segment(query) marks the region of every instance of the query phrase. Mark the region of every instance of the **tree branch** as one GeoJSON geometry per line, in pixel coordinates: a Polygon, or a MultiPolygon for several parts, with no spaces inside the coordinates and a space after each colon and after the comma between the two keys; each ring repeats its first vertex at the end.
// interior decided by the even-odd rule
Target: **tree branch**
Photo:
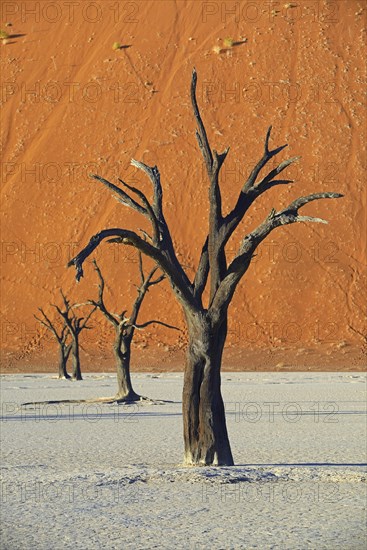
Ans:
{"type": "Polygon", "coordinates": [[[61,335],[61,339],[62,343],[66,343],[67,338],[69,334],[69,330],[66,324],[65,323],[62,329],[61,335]]]}
{"type": "MultiPolygon", "coordinates": [[[[167,276],[178,299],[192,309],[197,306],[188,277],[177,258],[168,226],[163,215],[162,204],[162,190],[159,171],[157,166],[151,167],[141,162],[132,159],[131,164],[146,173],[153,184],[154,200],[151,209],[157,221],[158,228],[154,226],[155,235],[153,239],[149,238],[153,244],[144,241],[134,232],[122,229],[109,229],[103,230],[93,236],[87,246],[69,262],[68,266],[75,265],[77,272],[76,278],[78,282],[83,275],[83,262],[99,245],[102,240],[106,239],[110,242],[126,244],[133,246],[153,259],[167,276]],[[157,246],[154,246],[154,239],[157,246]]],[[[130,206],[149,217],[153,214],[137,203],[123,191],[106,180],[97,176],[92,176],[124,198],[123,202],[128,202],[130,206]]]]}
{"type": "Polygon", "coordinates": [[[153,280],[150,279],[149,282],[149,286],[152,286],[158,284],[163,281],[166,277],[164,274],[161,274],[157,279],[153,280]]]}
{"type": "Polygon", "coordinates": [[[202,121],[197,102],[196,97],[197,75],[195,68],[194,68],[192,73],[191,88],[191,99],[194,115],[197,123],[198,129],[196,133],[197,140],[205,162],[208,174],[212,174],[213,161],[213,157],[209,143],[204,125],[202,121]]]}
{"type": "Polygon", "coordinates": [[[126,187],[138,196],[141,200],[144,205],[145,209],[145,214],[149,219],[152,225],[154,237],[153,238],[153,243],[158,246],[161,239],[160,229],[159,226],[158,221],[152,207],[144,193],[138,189],[126,183],[121,179],[119,177],[119,181],[126,187]]]}
{"type": "Polygon", "coordinates": [[[269,150],[269,142],[272,129],[272,126],[270,126],[267,131],[265,139],[263,156],[260,160],[255,166],[250,175],[248,179],[245,183],[242,190],[245,194],[249,189],[253,187],[259,174],[262,169],[271,159],[289,145],[287,144],[283,145],[273,150],[269,150]]]}
{"type": "MultiPolygon", "coordinates": [[[[203,261],[205,263],[207,255],[209,264],[208,273],[210,272],[210,300],[212,299],[223,277],[227,267],[226,262],[225,250],[220,241],[219,234],[223,222],[222,213],[222,204],[221,193],[219,183],[219,173],[229,151],[228,147],[223,153],[219,153],[215,150],[211,150],[204,125],[199,110],[196,97],[197,74],[195,68],[192,73],[191,90],[191,97],[192,107],[198,128],[196,135],[200,149],[202,153],[206,167],[210,184],[209,193],[210,212],[209,217],[208,249],[208,256],[205,251],[203,261]]],[[[199,277],[201,281],[205,280],[204,287],[206,283],[208,274],[204,278],[200,275],[199,277]]]]}
{"type": "MultiPolygon", "coordinates": [[[[104,185],[110,189],[116,194],[119,201],[120,202],[125,205],[128,206],[141,214],[145,216],[148,215],[146,209],[140,205],[131,197],[127,193],[117,186],[105,179],[95,174],[90,174],[90,177],[100,182],[104,185]]],[[[118,180],[125,184],[122,180],[118,180]]]]}
{"type": "Polygon", "coordinates": [[[65,307],[65,311],[67,312],[71,309],[70,302],[66,297],[61,287],[60,289],[60,293],[65,307]]]}
{"type": "Polygon", "coordinates": [[[116,228],[102,230],[93,236],[92,236],[87,246],[72,259],[67,263],[68,267],[74,265],[77,271],[76,278],[78,282],[82,276],[83,278],[83,264],[86,259],[99,245],[104,239],[109,239],[109,242],[116,242],[133,246],[153,259],[157,261],[159,260],[164,263],[164,257],[157,248],[143,240],[135,233],[128,230],[116,228]]]}
{"type": "Polygon", "coordinates": [[[134,327],[138,329],[142,329],[152,324],[158,324],[174,330],[181,331],[178,327],[165,323],[161,321],[155,320],[151,320],[141,324],[135,324],[134,327]]]}
{"type": "MultiPolygon", "coordinates": [[[[75,337],[76,330],[74,325],[73,325],[72,321],[69,317],[69,310],[63,311],[61,309],[58,305],[52,304],[52,305],[60,315],[61,316],[63,317],[64,321],[68,328],[72,336],[75,337]]],[[[73,315],[75,318],[75,314],[73,311],[73,315]]]]}
{"type": "Polygon", "coordinates": [[[207,237],[202,250],[200,259],[198,267],[193,284],[194,291],[195,297],[196,295],[200,299],[205,288],[208,277],[209,271],[209,265],[208,242],[208,237],[207,237]]]}
{"type": "Polygon", "coordinates": [[[277,167],[269,172],[267,176],[262,179],[255,187],[256,189],[261,190],[265,186],[268,190],[267,184],[268,184],[279,174],[289,166],[300,159],[301,157],[297,156],[281,162],[277,167]]]}
{"type": "Polygon", "coordinates": [[[59,343],[62,343],[63,332],[62,330],[61,335],[59,335],[50,319],[49,319],[41,307],[37,309],[40,311],[44,318],[44,320],[38,317],[34,313],[34,318],[40,322],[46,328],[51,331],[59,343]]]}
{"type": "Polygon", "coordinates": [[[97,308],[97,306],[94,306],[90,311],[86,318],[80,318],[78,320],[78,333],[79,333],[84,329],[89,329],[93,327],[88,327],[87,324],[88,321],[91,317],[97,308]],[[81,321],[84,319],[84,320],[83,324],[81,321]]]}
{"type": "Polygon", "coordinates": [[[145,280],[145,277],[143,269],[142,255],[140,251],[138,253],[138,260],[140,276],[141,280],[141,284],[143,284],[145,280]]]}
{"type": "Polygon", "coordinates": [[[66,362],[67,362],[72,348],[72,343],[68,343],[70,344],[66,345],[64,353],[65,361],[66,362]]]}
{"type": "Polygon", "coordinates": [[[165,225],[162,202],[163,193],[160,180],[160,174],[157,166],[150,167],[142,162],[132,159],[130,164],[146,173],[151,181],[153,188],[154,198],[152,208],[157,220],[165,225]]]}
{"type": "Polygon", "coordinates": [[[98,301],[93,300],[89,300],[86,304],[92,305],[96,308],[98,308],[101,312],[115,327],[118,326],[120,319],[116,319],[114,315],[108,311],[105,305],[104,300],[103,293],[104,295],[105,282],[100,269],[95,258],[92,261],[99,280],[98,287],[98,301]]]}
{"type": "Polygon", "coordinates": [[[255,183],[260,172],[270,160],[287,146],[286,144],[273,150],[269,150],[269,143],[272,127],[271,125],[267,132],[265,140],[263,156],[253,169],[242,188],[236,204],[232,211],[225,217],[221,236],[223,244],[225,245],[243,218],[248,209],[255,200],[263,193],[276,185],[292,183],[292,180],[274,180],[274,178],[289,166],[301,158],[299,157],[293,157],[280,163],[276,168],[272,170],[257,184],[255,183]]]}
{"type": "Polygon", "coordinates": [[[184,272],[175,255],[167,255],[140,237],[136,233],[124,229],[115,228],[103,230],[93,236],[85,248],[80,251],[73,259],[68,262],[68,267],[75,266],[76,270],[76,278],[78,282],[83,275],[83,263],[101,243],[104,239],[109,239],[109,242],[116,242],[135,247],[143,253],[153,259],[167,276],[179,300],[183,301],[190,309],[196,307],[196,305],[189,280],[184,272]]]}
{"type": "Polygon", "coordinates": [[[298,209],[315,200],[326,198],[340,198],[344,195],[337,193],[325,192],[327,193],[318,193],[299,198],[294,201],[284,209],[278,212],[273,209],[265,220],[255,229],[244,237],[241,243],[240,248],[238,253],[229,266],[225,277],[220,285],[212,303],[212,312],[221,311],[223,307],[227,307],[231,300],[238,283],[248,268],[255,251],[260,243],[276,228],[285,225],[298,222],[304,222],[329,223],[324,219],[308,216],[299,216],[298,209]]]}

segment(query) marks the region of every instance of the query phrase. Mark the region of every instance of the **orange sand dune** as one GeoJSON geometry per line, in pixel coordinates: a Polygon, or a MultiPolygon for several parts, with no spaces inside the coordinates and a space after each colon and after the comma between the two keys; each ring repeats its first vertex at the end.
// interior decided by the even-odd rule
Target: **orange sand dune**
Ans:
{"type": "MultiPolygon", "coordinates": [[[[363,1],[298,1],[287,3],[213,1],[87,2],[72,3],[38,2],[3,2],[0,26],[11,36],[1,45],[2,98],[1,236],[2,246],[2,371],[52,368],[54,344],[32,316],[41,305],[53,314],[48,304],[59,300],[59,287],[78,303],[96,294],[96,278],[90,263],[85,266],[85,278],[77,286],[74,271],[65,267],[68,260],[100,229],[109,227],[148,228],[145,219],[118,203],[106,189],[87,177],[92,171],[116,182],[119,176],[150,194],[149,183],[129,165],[131,157],[159,167],[165,194],[165,211],[178,253],[192,278],[207,231],[207,183],[194,133],[195,129],[189,95],[191,72],[194,65],[199,75],[198,98],[212,147],[221,150],[230,145],[221,183],[225,212],[233,206],[245,177],[260,157],[267,127],[273,124],[272,145],[290,144],[277,161],[300,154],[301,160],[286,172],[295,184],[273,188],[251,210],[229,245],[229,258],[234,255],[241,236],[262,221],[272,207],[279,208],[301,195],[324,190],[345,193],[343,200],[314,202],[303,211],[329,220],[329,225],[301,224],[278,229],[264,244],[233,299],[226,366],[236,368],[333,368],[360,369],[365,362],[365,267],[366,233],[365,215],[366,121],[364,107],[366,7],[363,1]],[[229,36],[236,42],[232,47],[224,46],[229,36]],[[114,51],[113,42],[119,42],[123,47],[114,51]]],[[[181,312],[166,282],[148,293],[141,321],[154,317],[180,326],[181,334],[158,326],[136,334],[136,349],[141,351],[141,369],[181,368],[186,336],[181,312]]],[[[107,303],[113,311],[129,309],[139,273],[134,250],[105,243],[96,254],[108,285],[107,303]]],[[[113,364],[109,347],[111,333],[103,318],[94,318],[95,330],[84,336],[85,366],[95,370],[113,364]]]]}

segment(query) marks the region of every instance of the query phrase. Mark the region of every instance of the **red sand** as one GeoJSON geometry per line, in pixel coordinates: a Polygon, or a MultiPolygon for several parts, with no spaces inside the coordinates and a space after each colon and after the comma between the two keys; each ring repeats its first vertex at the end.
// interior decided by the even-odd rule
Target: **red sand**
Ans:
{"type": "MultiPolygon", "coordinates": [[[[131,157],[159,167],[163,184],[165,211],[179,255],[192,278],[207,229],[207,184],[194,134],[195,127],[189,99],[189,85],[193,65],[198,71],[198,98],[211,145],[219,151],[230,145],[221,183],[225,211],[231,208],[250,169],[260,158],[267,126],[273,124],[272,147],[288,142],[290,147],[280,154],[278,161],[301,154],[302,159],[285,173],[295,184],[276,187],[261,197],[245,219],[229,245],[229,258],[234,254],[242,234],[259,224],[272,207],[280,208],[299,196],[324,190],[345,193],[344,199],[314,202],[303,211],[329,220],[329,225],[299,224],[277,229],[264,244],[233,299],[225,368],[248,369],[362,369],[365,363],[366,197],[365,112],[363,108],[366,8],[362,1],[320,2],[305,0],[290,3],[277,2],[272,13],[267,2],[238,2],[237,13],[228,13],[235,2],[163,1],[114,3],[120,10],[111,9],[109,2],[80,2],[73,8],[51,2],[4,2],[0,26],[12,36],[1,47],[2,95],[2,280],[2,372],[53,370],[54,344],[33,317],[39,305],[52,312],[48,304],[57,302],[60,287],[78,303],[94,296],[96,279],[91,264],[85,266],[85,278],[76,286],[74,270],[65,268],[67,261],[100,229],[110,227],[149,228],[139,216],[117,202],[106,189],[86,176],[93,171],[116,182],[118,175],[150,194],[149,182],[128,165],[131,157]],[[216,54],[212,49],[227,37],[246,41],[216,54]],[[114,41],[130,47],[112,50],[114,41]]],[[[135,251],[122,246],[103,244],[97,256],[108,285],[108,304],[113,311],[129,309],[138,275],[135,251]]],[[[135,370],[176,370],[181,367],[186,336],[160,327],[152,328],[136,335],[135,370]]],[[[112,370],[110,326],[96,316],[96,330],[85,335],[84,370],[112,370]]],[[[166,282],[150,292],[142,311],[141,321],[154,317],[184,328],[182,315],[166,282]]]]}

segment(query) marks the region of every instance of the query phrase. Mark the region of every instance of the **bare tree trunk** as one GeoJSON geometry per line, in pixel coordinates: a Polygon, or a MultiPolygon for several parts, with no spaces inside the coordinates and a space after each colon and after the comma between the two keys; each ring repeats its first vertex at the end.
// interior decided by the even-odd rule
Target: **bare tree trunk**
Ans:
{"type": "Polygon", "coordinates": [[[59,379],[69,379],[71,378],[69,374],[67,372],[67,362],[69,355],[71,347],[71,345],[66,346],[65,344],[60,344],[59,349],[59,379]]]}
{"type": "MultiPolygon", "coordinates": [[[[69,329],[66,321],[64,315],[62,315],[64,319],[64,323],[59,333],[57,329],[57,324],[53,323],[45,313],[42,308],[38,308],[42,315],[42,318],[37,317],[37,315],[33,315],[37,320],[51,332],[57,341],[59,346],[58,374],[59,379],[71,379],[67,372],[67,363],[71,349],[71,344],[66,344],[68,337],[69,329]]],[[[69,307],[68,303],[64,298],[64,303],[69,307]]],[[[60,314],[60,310],[55,306],[54,306],[59,312],[60,314]]]]}
{"type": "Polygon", "coordinates": [[[82,380],[82,377],[80,364],[79,347],[79,343],[77,339],[73,339],[71,351],[72,351],[72,379],[78,381],[82,380]]]}
{"type": "Polygon", "coordinates": [[[227,431],[224,406],[221,391],[220,369],[223,351],[227,330],[227,320],[222,320],[221,325],[215,328],[205,314],[201,314],[194,320],[188,320],[189,334],[189,342],[184,380],[183,397],[183,417],[185,454],[184,461],[186,465],[226,465],[230,466],[234,464],[227,431]]]}
{"type": "Polygon", "coordinates": [[[114,344],[114,353],[116,360],[118,391],[116,398],[117,400],[126,401],[133,401],[140,400],[140,396],[133,391],[130,373],[131,345],[132,337],[123,336],[119,331],[119,327],[116,330],[116,336],[114,344]]]}

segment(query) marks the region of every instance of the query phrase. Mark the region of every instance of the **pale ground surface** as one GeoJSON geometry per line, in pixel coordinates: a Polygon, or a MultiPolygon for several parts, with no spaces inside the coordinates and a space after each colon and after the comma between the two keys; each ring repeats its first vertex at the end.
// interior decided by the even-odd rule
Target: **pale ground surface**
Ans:
{"type": "Polygon", "coordinates": [[[152,398],[172,400],[172,403],[125,406],[107,405],[52,405],[20,408],[21,402],[107,396],[115,393],[115,377],[111,375],[87,375],[81,384],[57,380],[48,375],[9,375],[2,377],[2,550],[96,549],[149,548],[277,549],[360,550],[365,548],[366,488],[366,378],[359,373],[223,373],[223,392],[226,403],[229,432],[236,464],[235,468],[182,468],[181,374],[169,373],[160,375],[138,374],[134,376],[135,390],[152,398]]]}

